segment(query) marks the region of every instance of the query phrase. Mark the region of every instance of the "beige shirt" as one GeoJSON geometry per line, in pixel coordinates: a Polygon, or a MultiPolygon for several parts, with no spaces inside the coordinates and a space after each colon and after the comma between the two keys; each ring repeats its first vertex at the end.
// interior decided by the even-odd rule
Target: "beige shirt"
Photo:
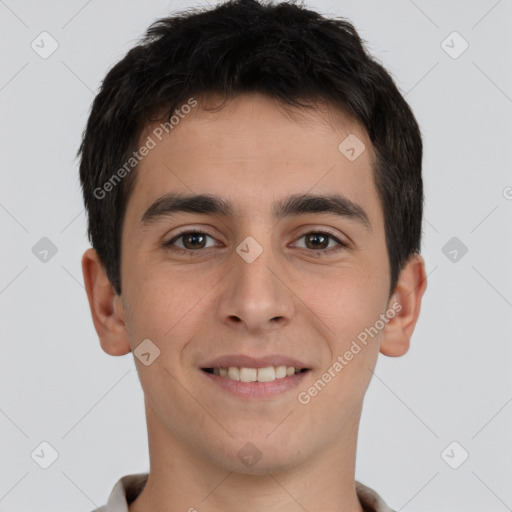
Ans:
{"type": "MultiPolygon", "coordinates": [[[[129,512],[128,505],[135,500],[145,486],[148,477],[148,473],[141,473],[123,476],[115,485],[110,495],[106,505],[95,510],[92,512],[129,512]]],[[[368,487],[356,481],[356,491],[360,502],[365,512],[396,512],[389,508],[378,494],[368,487]]]]}

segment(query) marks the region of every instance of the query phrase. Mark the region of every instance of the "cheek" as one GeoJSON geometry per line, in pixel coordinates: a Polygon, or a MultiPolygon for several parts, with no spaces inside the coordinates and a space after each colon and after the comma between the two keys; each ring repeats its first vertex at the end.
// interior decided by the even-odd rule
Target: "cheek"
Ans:
{"type": "Polygon", "coordinates": [[[322,413],[322,406],[331,412],[338,422],[342,422],[349,409],[356,410],[366,391],[376,364],[382,331],[374,328],[381,315],[385,310],[386,288],[374,279],[363,282],[359,279],[347,279],[338,283],[331,281],[326,282],[321,291],[317,288],[308,295],[306,303],[319,319],[317,323],[327,343],[330,358],[324,360],[324,367],[318,369],[317,379],[326,383],[324,388],[321,382],[315,386],[320,389],[322,398],[317,401],[318,414],[322,413]]]}
{"type": "Polygon", "coordinates": [[[374,324],[385,307],[387,294],[386,286],[387,282],[380,273],[364,271],[360,268],[345,268],[341,271],[320,279],[316,276],[302,282],[300,296],[307,308],[321,321],[322,329],[331,342],[332,348],[336,349],[338,353],[358,335],[362,330],[374,324]]]}
{"type": "MultiPolygon", "coordinates": [[[[161,350],[175,353],[180,350],[180,340],[185,340],[196,329],[199,322],[198,315],[202,314],[203,304],[202,299],[211,290],[215,283],[215,279],[210,279],[206,276],[201,279],[192,281],[189,273],[183,275],[177,270],[154,265],[151,269],[143,269],[141,266],[136,279],[126,288],[131,306],[127,326],[133,341],[137,344],[142,340],[148,338],[155,342],[161,350]]],[[[169,357],[174,359],[173,355],[169,353],[169,357]]]]}

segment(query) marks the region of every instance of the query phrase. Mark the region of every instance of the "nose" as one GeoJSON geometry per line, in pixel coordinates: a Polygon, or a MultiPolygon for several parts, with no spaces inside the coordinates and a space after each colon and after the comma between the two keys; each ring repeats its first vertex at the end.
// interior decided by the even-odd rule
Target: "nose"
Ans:
{"type": "Polygon", "coordinates": [[[261,254],[253,261],[249,263],[236,253],[233,254],[233,264],[232,271],[228,272],[222,287],[218,308],[218,312],[221,322],[240,331],[253,333],[273,330],[284,326],[289,323],[294,313],[295,308],[292,291],[286,284],[285,272],[283,266],[279,265],[278,258],[273,255],[271,249],[265,248],[261,254]]]}

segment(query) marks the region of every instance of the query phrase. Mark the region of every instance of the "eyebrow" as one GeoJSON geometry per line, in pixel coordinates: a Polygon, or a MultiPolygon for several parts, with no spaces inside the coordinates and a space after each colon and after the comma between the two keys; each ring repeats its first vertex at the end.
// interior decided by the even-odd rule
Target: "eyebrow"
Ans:
{"type": "MultiPolygon", "coordinates": [[[[287,217],[315,213],[329,213],[356,221],[363,225],[368,231],[373,231],[368,216],[362,207],[340,194],[327,194],[317,195],[306,193],[308,194],[294,194],[274,204],[273,211],[273,216],[280,219],[287,217]]],[[[198,194],[186,195],[174,193],[169,193],[155,200],[142,216],[141,221],[143,225],[148,225],[162,218],[169,217],[181,213],[187,213],[219,216],[231,219],[235,217],[233,205],[221,197],[209,194],[198,194]]]]}

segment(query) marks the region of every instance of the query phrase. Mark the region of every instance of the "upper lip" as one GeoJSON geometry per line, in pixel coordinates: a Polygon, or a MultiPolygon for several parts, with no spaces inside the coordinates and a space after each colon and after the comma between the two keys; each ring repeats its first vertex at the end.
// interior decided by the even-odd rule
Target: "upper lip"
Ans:
{"type": "Polygon", "coordinates": [[[309,368],[306,364],[296,359],[283,355],[270,355],[258,358],[253,357],[246,355],[239,355],[224,355],[212,360],[201,366],[201,368],[224,368],[235,367],[258,368],[262,368],[272,366],[292,366],[298,369],[309,368]]]}

